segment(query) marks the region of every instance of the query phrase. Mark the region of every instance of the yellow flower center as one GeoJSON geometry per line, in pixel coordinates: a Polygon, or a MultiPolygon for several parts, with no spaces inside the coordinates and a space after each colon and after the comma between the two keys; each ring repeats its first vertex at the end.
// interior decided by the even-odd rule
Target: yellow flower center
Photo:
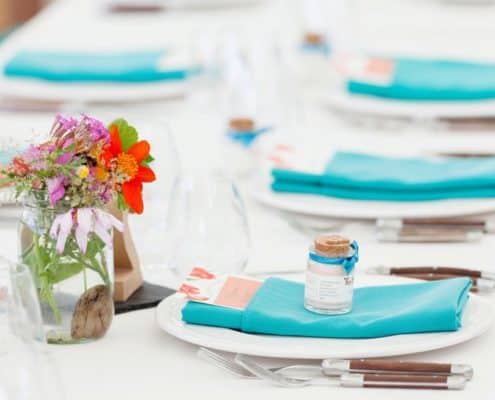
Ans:
{"type": "Polygon", "coordinates": [[[89,170],[88,167],[84,166],[80,166],[77,170],[77,172],[78,176],[82,179],[86,178],[89,174],[89,170]]]}
{"type": "Polygon", "coordinates": [[[128,176],[132,179],[137,174],[139,167],[139,166],[134,156],[124,153],[122,153],[118,155],[117,160],[117,165],[119,170],[128,176]]]}

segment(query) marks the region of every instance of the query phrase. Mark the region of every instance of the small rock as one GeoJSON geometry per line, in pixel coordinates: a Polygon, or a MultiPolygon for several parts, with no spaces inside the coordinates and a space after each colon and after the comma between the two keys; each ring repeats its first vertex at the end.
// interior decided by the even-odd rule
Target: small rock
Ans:
{"type": "Polygon", "coordinates": [[[71,326],[71,334],[73,339],[94,338],[98,338],[104,336],[111,324],[114,312],[114,306],[112,296],[108,287],[104,285],[97,285],[84,292],[76,304],[73,314],[71,326]]]}

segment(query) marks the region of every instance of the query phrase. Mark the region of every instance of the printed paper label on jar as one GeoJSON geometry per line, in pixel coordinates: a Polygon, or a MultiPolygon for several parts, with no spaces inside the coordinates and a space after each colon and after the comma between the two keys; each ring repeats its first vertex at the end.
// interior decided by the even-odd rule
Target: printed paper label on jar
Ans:
{"type": "Polygon", "coordinates": [[[341,276],[334,276],[328,275],[323,277],[310,271],[306,271],[306,277],[305,296],[308,300],[320,303],[342,303],[352,295],[352,286],[347,285],[345,281],[348,278],[341,276]]]}

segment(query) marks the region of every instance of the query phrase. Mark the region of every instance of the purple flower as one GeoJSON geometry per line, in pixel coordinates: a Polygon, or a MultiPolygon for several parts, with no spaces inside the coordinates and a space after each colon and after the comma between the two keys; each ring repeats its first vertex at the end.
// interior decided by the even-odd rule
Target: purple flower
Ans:
{"type": "Polygon", "coordinates": [[[44,154],[40,148],[31,144],[20,156],[25,162],[27,164],[34,170],[40,170],[45,169],[47,164],[45,159],[43,159],[44,154]]]}
{"type": "Polygon", "coordinates": [[[78,126],[79,122],[74,118],[72,117],[66,118],[61,115],[57,115],[56,117],[56,121],[62,125],[66,131],[69,131],[74,129],[78,126]]]}
{"type": "Polygon", "coordinates": [[[83,115],[82,123],[83,121],[89,128],[91,135],[91,139],[96,142],[102,139],[109,141],[110,139],[109,133],[107,129],[102,122],[96,119],[90,117],[84,114],[83,115]]]}
{"type": "Polygon", "coordinates": [[[66,152],[68,153],[64,153],[57,158],[55,162],[60,165],[62,165],[66,164],[70,161],[72,157],[72,153],[70,152],[66,152]]]}
{"type": "Polygon", "coordinates": [[[47,179],[47,186],[49,194],[49,203],[53,206],[61,199],[62,199],[65,193],[65,189],[63,184],[64,178],[63,174],[58,176],[59,177],[51,178],[47,179]]]}

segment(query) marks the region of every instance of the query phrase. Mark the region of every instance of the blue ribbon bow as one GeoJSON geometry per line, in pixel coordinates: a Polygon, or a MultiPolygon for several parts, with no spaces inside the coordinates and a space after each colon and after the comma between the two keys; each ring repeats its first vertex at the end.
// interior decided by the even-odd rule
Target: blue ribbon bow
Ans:
{"type": "Polygon", "coordinates": [[[319,255],[314,252],[309,252],[309,258],[314,261],[322,264],[331,265],[340,265],[346,270],[346,274],[350,274],[354,268],[355,264],[359,261],[359,247],[357,242],[353,241],[351,244],[351,247],[354,251],[352,255],[347,257],[341,258],[331,258],[319,255]]]}
{"type": "Polygon", "coordinates": [[[243,147],[248,148],[252,145],[257,138],[263,134],[270,131],[273,127],[264,127],[253,131],[243,132],[238,132],[230,130],[226,134],[229,139],[239,144],[243,147]]]}

